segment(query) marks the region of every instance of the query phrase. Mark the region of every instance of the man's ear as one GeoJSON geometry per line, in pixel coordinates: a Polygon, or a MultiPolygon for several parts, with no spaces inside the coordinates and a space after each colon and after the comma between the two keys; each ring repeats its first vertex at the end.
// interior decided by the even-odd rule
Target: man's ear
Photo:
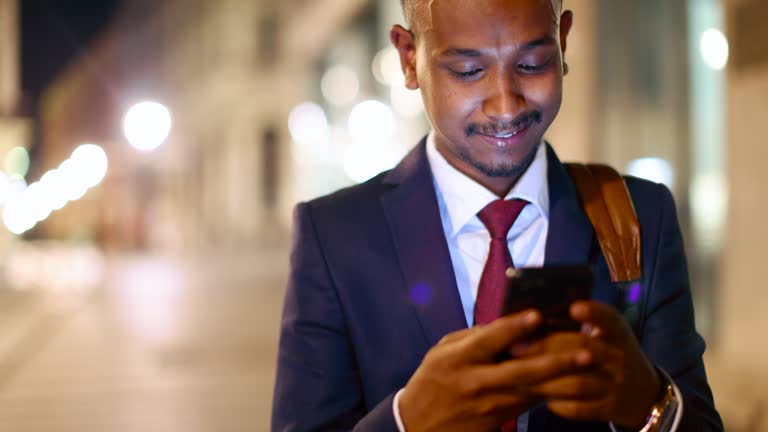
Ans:
{"type": "Polygon", "coordinates": [[[565,60],[567,45],[567,39],[571,29],[573,25],[573,12],[567,9],[562,15],[560,21],[560,44],[562,52],[564,73],[567,75],[569,70],[568,66],[565,60]]]}
{"type": "Polygon", "coordinates": [[[415,90],[419,88],[416,70],[416,53],[415,38],[413,33],[404,28],[400,25],[394,25],[390,32],[390,40],[399,53],[402,70],[405,76],[405,84],[408,89],[415,90]]]}

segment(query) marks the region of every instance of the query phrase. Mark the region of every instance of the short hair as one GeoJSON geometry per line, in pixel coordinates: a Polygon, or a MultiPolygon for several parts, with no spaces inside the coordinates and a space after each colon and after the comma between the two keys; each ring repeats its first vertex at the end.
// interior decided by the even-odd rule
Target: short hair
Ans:
{"type": "MultiPolygon", "coordinates": [[[[414,19],[420,11],[418,10],[419,6],[423,6],[426,0],[400,0],[406,22],[409,28],[414,29],[414,19]]],[[[558,8],[562,9],[563,0],[554,0],[558,8]]]]}

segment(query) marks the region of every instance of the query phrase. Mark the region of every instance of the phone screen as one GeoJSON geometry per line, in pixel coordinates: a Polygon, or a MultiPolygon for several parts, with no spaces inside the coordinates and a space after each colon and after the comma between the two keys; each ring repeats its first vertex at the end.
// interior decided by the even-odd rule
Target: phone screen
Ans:
{"type": "Polygon", "coordinates": [[[502,315],[514,313],[529,309],[537,309],[542,313],[543,322],[533,335],[533,338],[539,338],[553,332],[566,331],[580,331],[580,324],[572,319],[569,312],[570,306],[573,302],[580,300],[587,300],[591,298],[593,279],[591,269],[587,266],[577,265],[551,266],[540,268],[509,269],[507,273],[508,280],[502,315]]]}

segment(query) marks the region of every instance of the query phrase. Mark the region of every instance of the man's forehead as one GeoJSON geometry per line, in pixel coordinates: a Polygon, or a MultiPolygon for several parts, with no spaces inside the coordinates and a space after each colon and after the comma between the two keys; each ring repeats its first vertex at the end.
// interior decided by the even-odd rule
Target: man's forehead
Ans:
{"type": "MultiPolygon", "coordinates": [[[[410,21],[409,24],[413,27],[422,27],[418,30],[425,31],[433,30],[435,25],[434,18],[439,12],[439,7],[456,7],[457,5],[465,5],[460,2],[465,2],[468,0],[404,0],[410,4],[406,13],[410,21]]],[[[535,3],[537,2],[550,7],[555,21],[559,20],[559,13],[562,6],[562,0],[528,0],[535,3]]],[[[478,2],[483,0],[471,0],[474,8],[478,6],[478,2]]],[[[512,5],[505,2],[505,5],[512,5]]]]}

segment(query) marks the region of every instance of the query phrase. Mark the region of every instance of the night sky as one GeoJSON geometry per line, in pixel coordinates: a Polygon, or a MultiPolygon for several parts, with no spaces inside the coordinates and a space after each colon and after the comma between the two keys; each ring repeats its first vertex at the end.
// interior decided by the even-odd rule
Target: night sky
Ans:
{"type": "Polygon", "coordinates": [[[38,99],[43,91],[67,65],[74,61],[88,48],[89,44],[110,22],[118,7],[119,0],[20,0],[21,29],[22,87],[26,97],[27,111],[36,112],[38,99]]]}

